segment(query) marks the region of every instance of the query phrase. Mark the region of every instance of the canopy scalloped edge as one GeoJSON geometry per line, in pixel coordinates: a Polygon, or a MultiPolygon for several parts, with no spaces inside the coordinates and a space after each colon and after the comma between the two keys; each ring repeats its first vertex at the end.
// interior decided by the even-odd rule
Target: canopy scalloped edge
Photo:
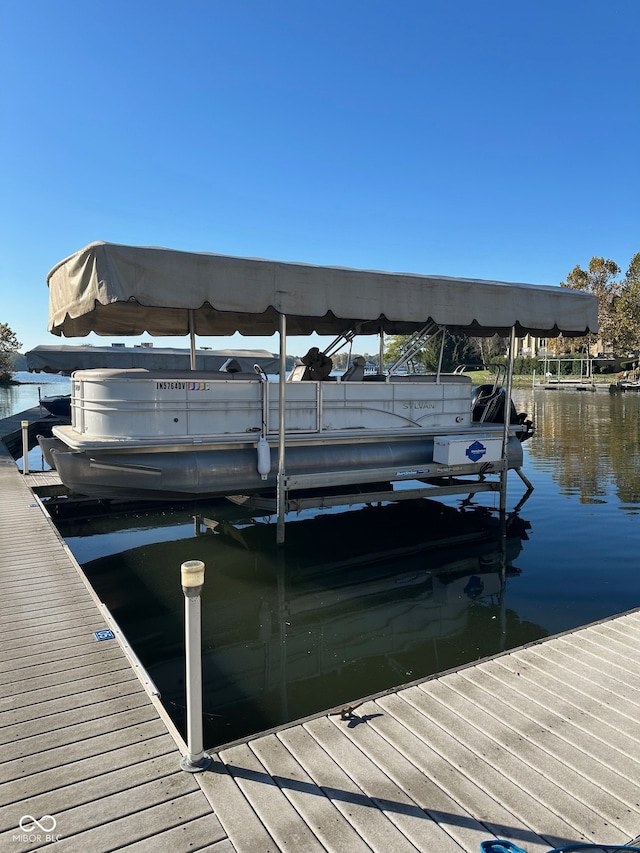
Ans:
{"type": "Polygon", "coordinates": [[[50,313],[49,331],[57,335],[80,338],[88,334],[173,336],[189,334],[191,311],[195,334],[203,336],[241,334],[266,337],[278,331],[280,314],[287,315],[287,333],[335,335],[352,328],[363,334],[407,334],[422,327],[429,319],[454,331],[472,335],[507,334],[513,326],[519,336],[529,333],[540,337],[579,336],[597,332],[598,304],[596,296],[561,287],[374,271],[120,245],[97,242],[86,247],[57,264],[49,274],[50,313]]]}

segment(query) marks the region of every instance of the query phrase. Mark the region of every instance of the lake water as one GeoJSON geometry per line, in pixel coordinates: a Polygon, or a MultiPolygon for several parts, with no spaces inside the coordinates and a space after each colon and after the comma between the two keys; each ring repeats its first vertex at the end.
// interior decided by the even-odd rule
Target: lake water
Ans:
{"type": "Polygon", "coordinates": [[[37,374],[24,371],[13,374],[13,378],[21,384],[0,388],[0,418],[5,418],[13,414],[21,412],[38,405],[40,397],[60,395],[70,393],[71,382],[69,377],[60,376],[56,374],[37,374]]]}
{"type": "MultiPolygon", "coordinates": [[[[640,395],[515,389],[517,409],[529,411],[538,433],[526,444],[523,471],[536,488],[516,516],[511,513],[504,538],[497,522],[498,495],[367,506],[321,513],[306,512],[287,520],[285,548],[275,547],[275,528],[268,517],[254,517],[226,502],[191,504],[57,522],[62,534],[161,691],[164,702],[181,729],[184,724],[183,596],[180,585],[180,563],[199,558],[207,565],[202,602],[203,618],[205,743],[211,747],[484,657],[506,649],[640,606],[640,395]]],[[[511,471],[507,506],[511,509],[525,492],[522,481],[511,471]]]]}

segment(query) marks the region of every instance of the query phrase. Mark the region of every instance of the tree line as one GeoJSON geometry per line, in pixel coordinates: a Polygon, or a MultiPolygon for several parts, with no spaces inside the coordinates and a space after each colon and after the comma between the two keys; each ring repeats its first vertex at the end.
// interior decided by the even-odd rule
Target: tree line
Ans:
{"type": "MultiPolygon", "coordinates": [[[[615,261],[601,257],[592,257],[585,271],[577,264],[560,286],[594,294],[599,298],[599,313],[598,354],[614,356],[637,356],[640,352],[640,251],[632,257],[625,275],[620,277],[622,270],[615,261]]],[[[589,352],[596,342],[591,338],[573,339],[571,345],[573,353],[580,350],[589,352]]]]}
{"type": "MultiPolygon", "coordinates": [[[[557,356],[585,353],[616,357],[640,357],[640,251],[632,257],[626,273],[621,277],[622,270],[616,262],[602,257],[592,257],[586,270],[577,264],[559,286],[595,294],[599,300],[599,331],[597,337],[593,335],[580,338],[554,338],[547,343],[548,351],[557,356]]],[[[442,369],[449,372],[460,364],[476,365],[503,362],[508,340],[497,335],[489,338],[477,338],[447,334],[443,352],[442,369]]],[[[437,338],[414,356],[413,361],[428,371],[436,370],[439,362],[441,340],[437,338]]],[[[385,362],[392,362],[400,355],[410,336],[392,336],[388,340],[385,350],[385,362]]],[[[538,367],[538,359],[521,357],[516,360],[515,373],[530,373],[538,367]]]]}
{"type": "Polygon", "coordinates": [[[12,371],[14,355],[19,351],[21,345],[12,329],[5,323],[0,322],[0,384],[5,384],[10,381],[12,371]]]}

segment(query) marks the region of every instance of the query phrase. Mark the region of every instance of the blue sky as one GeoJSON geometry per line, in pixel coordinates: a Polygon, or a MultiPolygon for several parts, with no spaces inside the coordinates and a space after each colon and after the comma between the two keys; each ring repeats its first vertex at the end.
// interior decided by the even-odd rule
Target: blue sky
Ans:
{"type": "MultiPolygon", "coordinates": [[[[48,334],[47,272],[60,260],[94,240],[386,270],[556,284],[578,263],[585,267],[594,254],[612,258],[625,270],[640,246],[640,50],[640,0],[297,0],[184,0],[180,3],[143,0],[3,0],[0,12],[1,201],[0,206],[0,321],[9,323],[26,351],[39,344],[110,343],[108,338],[60,339],[48,334]]],[[[277,337],[235,340],[236,344],[277,350],[277,337]]],[[[187,338],[155,339],[155,345],[188,346],[187,338]]],[[[199,339],[199,345],[230,346],[229,339],[199,339]]],[[[304,342],[289,341],[291,354],[306,349],[304,342]]]]}

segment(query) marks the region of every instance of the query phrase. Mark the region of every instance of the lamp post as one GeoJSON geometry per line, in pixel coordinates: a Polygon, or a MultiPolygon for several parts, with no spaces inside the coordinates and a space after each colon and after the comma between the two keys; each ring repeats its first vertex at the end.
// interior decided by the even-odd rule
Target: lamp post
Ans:
{"type": "Polygon", "coordinates": [[[190,560],[181,564],[181,580],[185,601],[186,698],[187,708],[187,754],[181,760],[180,765],[183,770],[193,773],[201,772],[209,766],[212,758],[204,752],[202,718],[203,714],[202,701],[201,621],[201,600],[200,596],[204,583],[205,565],[202,561],[190,560]]]}
{"type": "Polygon", "coordinates": [[[29,428],[29,420],[22,420],[21,423],[22,440],[23,458],[23,474],[28,475],[29,473],[29,461],[28,457],[29,447],[29,436],[28,432],[29,428]]]}

